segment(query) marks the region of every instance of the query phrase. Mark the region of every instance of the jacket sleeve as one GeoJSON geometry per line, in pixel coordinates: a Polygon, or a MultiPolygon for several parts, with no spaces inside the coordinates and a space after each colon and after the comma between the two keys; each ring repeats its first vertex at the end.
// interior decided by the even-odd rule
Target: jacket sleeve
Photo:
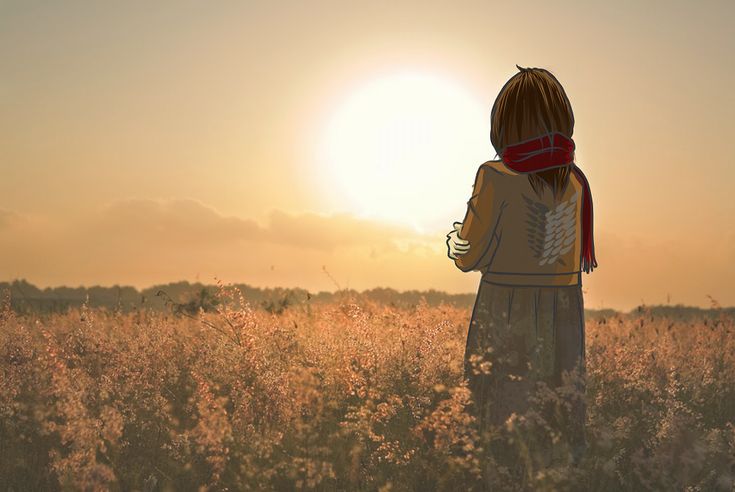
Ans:
{"type": "Polygon", "coordinates": [[[492,244],[499,221],[503,206],[499,197],[499,192],[497,180],[499,173],[487,165],[481,165],[477,172],[472,195],[467,203],[467,210],[463,224],[459,233],[459,237],[469,241],[469,249],[464,255],[459,255],[455,261],[455,265],[464,272],[479,270],[487,265],[486,255],[492,244]]]}

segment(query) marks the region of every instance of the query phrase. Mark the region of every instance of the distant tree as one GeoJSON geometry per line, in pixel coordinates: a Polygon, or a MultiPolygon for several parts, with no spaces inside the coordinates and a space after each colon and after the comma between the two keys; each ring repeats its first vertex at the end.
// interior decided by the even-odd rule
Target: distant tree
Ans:
{"type": "Polygon", "coordinates": [[[291,293],[287,292],[286,294],[279,298],[274,300],[272,299],[268,299],[261,302],[261,307],[266,311],[270,313],[279,315],[283,313],[286,309],[294,303],[291,293]]]}
{"type": "Polygon", "coordinates": [[[166,304],[170,306],[174,312],[178,314],[182,313],[190,315],[194,315],[201,310],[205,312],[215,312],[220,301],[215,294],[205,287],[202,287],[194,297],[187,301],[179,303],[175,301],[164,291],[160,290],[156,295],[163,298],[166,304]]]}

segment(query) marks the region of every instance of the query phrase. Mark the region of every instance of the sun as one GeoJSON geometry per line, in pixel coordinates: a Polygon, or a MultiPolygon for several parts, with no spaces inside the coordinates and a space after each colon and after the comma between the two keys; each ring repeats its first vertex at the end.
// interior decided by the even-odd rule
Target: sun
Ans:
{"type": "Polygon", "coordinates": [[[459,84],[432,74],[412,72],[400,72],[375,79],[354,90],[339,104],[326,125],[318,155],[324,174],[325,191],[356,214],[386,221],[412,225],[419,231],[446,226],[449,220],[462,220],[477,166],[491,158],[489,139],[489,111],[482,102],[459,84]]]}

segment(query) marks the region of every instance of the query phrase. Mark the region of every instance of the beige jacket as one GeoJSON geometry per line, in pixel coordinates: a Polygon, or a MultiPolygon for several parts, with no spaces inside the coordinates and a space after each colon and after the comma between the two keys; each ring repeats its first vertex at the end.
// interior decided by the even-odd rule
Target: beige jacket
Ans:
{"type": "Polygon", "coordinates": [[[512,171],[500,161],[489,161],[479,166],[473,190],[459,237],[469,241],[469,251],[455,259],[456,267],[465,272],[476,270],[482,272],[482,280],[492,283],[519,286],[558,286],[581,285],[581,223],[582,185],[572,172],[563,195],[557,201],[547,187],[540,198],[530,185],[527,175],[512,171]]]}

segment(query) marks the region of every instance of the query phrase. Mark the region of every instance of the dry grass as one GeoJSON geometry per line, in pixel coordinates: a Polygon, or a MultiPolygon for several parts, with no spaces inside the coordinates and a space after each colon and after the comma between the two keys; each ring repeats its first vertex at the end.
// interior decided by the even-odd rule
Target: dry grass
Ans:
{"type": "MultiPolygon", "coordinates": [[[[462,362],[470,311],[446,306],[407,310],[347,297],[331,304],[292,307],[277,315],[246,307],[199,315],[196,319],[144,312],[125,314],[86,309],[49,317],[17,316],[6,307],[0,317],[0,491],[69,490],[478,490],[483,467],[498,490],[735,490],[735,334],[732,318],[688,324],[652,318],[645,311],[634,322],[613,318],[587,323],[587,387],[589,452],[578,468],[561,459],[543,468],[535,461],[533,449],[541,438],[563,444],[564,432],[554,421],[564,407],[564,387],[552,391],[541,386],[530,411],[480,437],[466,408],[470,395],[462,380],[462,362]],[[515,457],[523,464],[519,476],[510,464],[515,457]]],[[[222,288],[233,301],[237,294],[222,288]]]]}

